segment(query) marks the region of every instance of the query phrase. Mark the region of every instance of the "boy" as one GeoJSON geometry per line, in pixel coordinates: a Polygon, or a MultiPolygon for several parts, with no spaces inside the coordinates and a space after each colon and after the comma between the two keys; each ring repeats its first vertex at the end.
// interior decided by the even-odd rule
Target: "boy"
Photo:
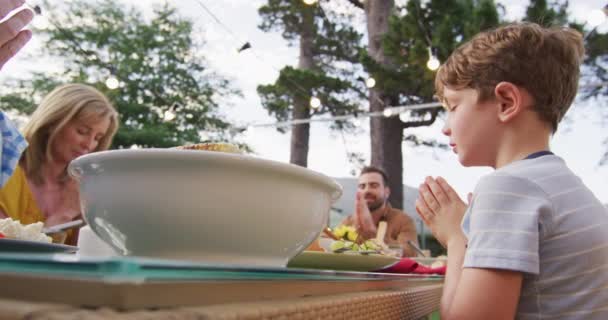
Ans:
{"type": "Polygon", "coordinates": [[[420,187],[420,194],[416,204],[417,211],[436,237],[448,249],[448,265],[441,304],[441,319],[608,319],[608,211],[568,168],[562,159],[549,151],[549,139],[576,96],[580,68],[584,53],[582,38],[578,32],[567,28],[543,28],[530,22],[510,25],[480,34],[454,51],[438,72],[435,83],[437,94],[447,109],[448,115],[443,133],[450,138],[450,144],[463,166],[491,166],[497,170],[480,180],[467,207],[444,179],[428,177],[420,187]]]}

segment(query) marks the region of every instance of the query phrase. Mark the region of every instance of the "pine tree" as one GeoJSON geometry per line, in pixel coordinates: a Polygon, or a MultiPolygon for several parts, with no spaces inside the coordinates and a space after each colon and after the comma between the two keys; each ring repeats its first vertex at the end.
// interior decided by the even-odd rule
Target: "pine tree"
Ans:
{"type": "Polygon", "coordinates": [[[568,1],[561,1],[563,2],[556,1],[551,5],[545,0],[531,0],[526,11],[526,15],[523,21],[528,21],[536,23],[546,27],[555,26],[564,26],[568,24],[568,16],[567,11],[568,5],[568,1]]]}
{"type": "MultiPolygon", "coordinates": [[[[358,60],[359,47],[362,36],[340,18],[324,11],[319,3],[308,5],[301,0],[269,0],[258,10],[263,20],[259,27],[266,32],[279,31],[291,46],[299,46],[299,56],[297,68],[287,66],[282,69],[278,78],[273,84],[259,86],[258,91],[265,109],[279,121],[308,119],[313,115],[327,114],[336,115],[351,114],[359,109],[357,98],[362,97],[363,92],[360,84],[353,80],[354,74],[351,68],[339,68],[340,63],[354,63],[358,60]],[[310,101],[312,97],[318,98],[322,104],[318,109],[311,108],[310,101]]],[[[290,162],[302,166],[307,167],[309,144],[310,124],[295,124],[291,128],[291,141],[290,162]]],[[[335,124],[336,128],[348,128],[348,123],[340,122],[335,124]]]]}

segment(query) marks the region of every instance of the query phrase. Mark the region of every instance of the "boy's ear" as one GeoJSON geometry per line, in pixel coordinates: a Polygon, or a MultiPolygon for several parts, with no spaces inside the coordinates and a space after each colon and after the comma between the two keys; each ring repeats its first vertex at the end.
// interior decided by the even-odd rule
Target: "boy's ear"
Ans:
{"type": "Polygon", "coordinates": [[[523,102],[525,98],[521,88],[509,82],[501,82],[496,85],[494,92],[498,105],[498,117],[501,122],[507,122],[511,120],[523,111],[523,102]]]}

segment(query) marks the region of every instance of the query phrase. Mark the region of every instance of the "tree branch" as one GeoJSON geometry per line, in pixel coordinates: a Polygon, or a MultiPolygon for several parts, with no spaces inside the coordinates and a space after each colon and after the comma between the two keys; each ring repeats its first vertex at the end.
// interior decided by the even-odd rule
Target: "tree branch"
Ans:
{"type": "Polygon", "coordinates": [[[435,122],[438,114],[440,110],[439,108],[436,108],[429,112],[431,112],[431,119],[427,120],[414,121],[404,122],[402,124],[402,129],[417,127],[425,126],[429,126],[435,122]]]}
{"type": "Polygon", "coordinates": [[[448,150],[448,145],[443,143],[439,143],[436,139],[428,139],[426,140],[418,138],[415,134],[411,134],[410,135],[404,136],[403,141],[407,141],[412,143],[416,146],[423,146],[428,147],[437,148],[445,150],[448,150]]]}
{"type": "Polygon", "coordinates": [[[346,0],[354,6],[361,9],[364,9],[364,5],[360,2],[358,1],[360,0],[346,0]]]}

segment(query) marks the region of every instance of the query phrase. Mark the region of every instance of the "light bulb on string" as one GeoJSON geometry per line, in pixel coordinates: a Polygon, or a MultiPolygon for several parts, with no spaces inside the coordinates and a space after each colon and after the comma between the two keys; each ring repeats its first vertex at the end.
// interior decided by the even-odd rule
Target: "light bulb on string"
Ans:
{"type": "Polygon", "coordinates": [[[322,104],[320,99],[316,97],[312,96],[310,100],[310,106],[311,108],[316,110],[320,108],[322,104]]]}
{"type": "Polygon", "coordinates": [[[165,110],[163,120],[167,122],[169,122],[175,119],[176,117],[176,113],[171,109],[170,109],[166,111],[165,110]]]}
{"type": "Polygon", "coordinates": [[[355,118],[352,120],[352,124],[356,127],[361,127],[362,123],[360,119],[359,118],[355,118]]]}
{"type": "Polygon", "coordinates": [[[367,88],[373,88],[376,84],[376,80],[372,77],[370,77],[365,81],[367,88]]]}
{"type": "Polygon", "coordinates": [[[383,113],[384,117],[388,118],[392,116],[393,114],[392,109],[388,108],[386,109],[384,109],[383,113]]]}
{"type": "Polygon", "coordinates": [[[407,122],[411,120],[411,118],[410,113],[406,111],[407,112],[401,112],[399,115],[399,119],[403,122],[407,122]]]}
{"type": "Polygon", "coordinates": [[[307,5],[313,5],[317,3],[319,1],[317,0],[303,0],[303,2],[307,5]]]}
{"type": "Polygon", "coordinates": [[[427,68],[433,71],[437,70],[439,68],[440,64],[440,62],[437,57],[433,54],[432,49],[430,46],[428,49],[429,55],[429,59],[427,62],[427,68]]]}
{"type": "Polygon", "coordinates": [[[48,20],[45,16],[38,14],[33,18],[32,24],[35,28],[41,30],[45,30],[49,28],[50,24],[48,20]]]}
{"type": "Polygon", "coordinates": [[[243,132],[246,139],[254,139],[256,136],[256,127],[252,125],[248,125],[243,132]]]}
{"type": "Polygon", "coordinates": [[[113,90],[119,87],[120,83],[118,79],[114,76],[112,75],[106,79],[105,84],[108,89],[113,90]]]}
{"type": "Polygon", "coordinates": [[[603,24],[606,20],[606,15],[605,11],[598,9],[594,10],[592,10],[589,15],[587,21],[588,24],[593,28],[597,27],[603,24]]]}

